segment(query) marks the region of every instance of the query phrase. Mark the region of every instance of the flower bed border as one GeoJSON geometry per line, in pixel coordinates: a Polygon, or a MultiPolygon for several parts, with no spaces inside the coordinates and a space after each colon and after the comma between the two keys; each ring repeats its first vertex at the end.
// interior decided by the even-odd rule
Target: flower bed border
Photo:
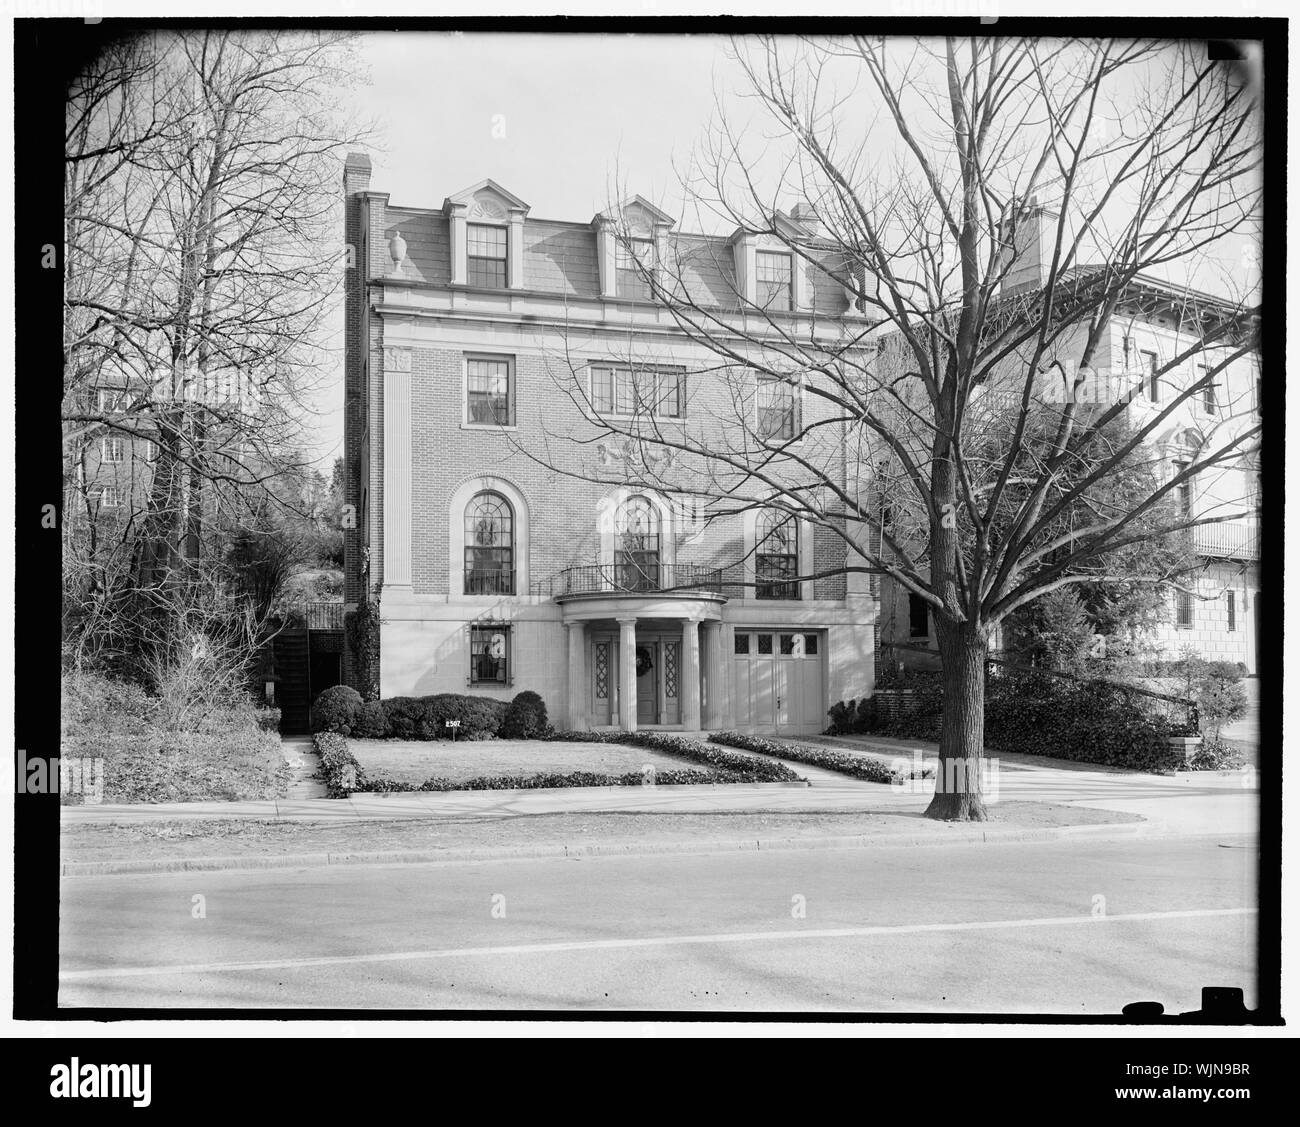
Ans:
{"type": "Polygon", "coordinates": [[[932,778],[934,773],[933,768],[923,767],[918,775],[915,769],[910,767],[901,772],[873,758],[867,758],[826,748],[730,731],[711,733],[708,740],[719,744],[792,760],[811,766],[819,767],[871,782],[894,785],[916,778],[932,778]]]}

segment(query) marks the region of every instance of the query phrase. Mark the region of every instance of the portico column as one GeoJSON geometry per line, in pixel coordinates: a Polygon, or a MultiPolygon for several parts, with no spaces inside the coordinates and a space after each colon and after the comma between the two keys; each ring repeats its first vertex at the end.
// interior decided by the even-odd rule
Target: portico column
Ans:
{"type": "Polygon", "coordinates": [[[619,725],[623,730],[631,732],[637,729],[636,643],[635,638],[636,617],[618,619],[620,630],[619,675],[619,698],[618,707],[619,725]]]}
{"type": "Polygon", "coordinates": [[[700,648],[699,619],[683,620],[683,633],[681,683],[681,721],[684,729],[688,731],[700,730],[701,724],[700,676],[700,648]]]}
{"type": "Polygon", "coordinates": [[[586,663],[587,631],[585,622],[571,622],[566,625],[568,633],[568,728],[577,731],[586,730],[589,726],[586,707],[588,685],[586,663]]]}
{"type": "Polygon", "coordinates": [[[704,688],[703,727],[707,730],[717,730],[727,727],[727,704],[729,696],[729,684],[727,656],[723,643],[723,624],[719,622],[705,623],[703,640],[705,677],[704,688]]]}

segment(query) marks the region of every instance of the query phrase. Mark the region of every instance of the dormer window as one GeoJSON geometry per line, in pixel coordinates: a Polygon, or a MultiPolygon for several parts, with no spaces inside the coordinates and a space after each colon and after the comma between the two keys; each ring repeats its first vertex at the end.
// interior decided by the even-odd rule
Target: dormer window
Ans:
{"type": "Polygon", "coordinates": [[[451,283],[480,289],[517,290],[524,288],[523,265],[523,231],[528,205],[493,181],[485,180],[446,199],[444,209],[448,224],[450,247],[451,283]]]}
{"type": "Polygon", "coordinates": [[[676,221],[639,196],[634,196],[614,208],[597,214],[593,219],[601,297],[608,299],[652,300],[653,295],[652,278],[661,282],[657,274],[668,257],[667,240],[676,221]]]}
{"type": "Polygon", "coordinates": [[[491,226],[480,224],[467,224],[468,245],[467,249],[468,285],[484,288],[507,289],[508,232],[505,227],[491,226]]]}

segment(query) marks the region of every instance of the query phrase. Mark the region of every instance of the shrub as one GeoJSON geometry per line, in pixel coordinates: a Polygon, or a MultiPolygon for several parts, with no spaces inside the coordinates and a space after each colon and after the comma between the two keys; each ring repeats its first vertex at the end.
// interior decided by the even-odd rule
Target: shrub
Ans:
{"type": "Polygon", "coordinates": [[[384,739],[388,733],[386,716],[382,704],[378,701],[364,701],[352,722],[352,734],[355,738],[372,739],[384,739]]]}
{"type": "MultiPolygon", "coordinates": [[[[477,740],[491,738],[499,732],[508,705],[493,698],[446,693],[423,697],[394,697],[378,702],[382,712],[384,733],[387,738],[413,740],[438,740],[442,739],[477,740]],[[459,727],[454,730],[446,726],[449,720],[459,722],[459,727]]],[[[378,727],[377,722],[371,720],[372,727],[378,727]]]]}
{"type": "Polygon", "coordinates": [[[1206,738],[1198,750],[1187,760],[1186,768],[1193,771],[1230,770],[1240,769],[1245,766],[1245,758],[1239,750],[1219,740],[1206,738]]]}
{"type": "Polygon", "coordinates": [[[278,707],[258,707],[255,711],[256,720],[260,728],[267,731],[279,732],[282,712],[278,707]]]}
{"type": "Polygon", "coordinates": [[[352,723],[362,703],[361,695],[349,686],[339,685],[325,690],[316,697],[311,709],[311,727],[314,732],[327,731],[336,732],[346,735],[350,733],[352,723]]]}
{"type": "Polygon", "coordinates": [[[839,701],[832,705],[828,712],[830,723],[826,733],[834,735],[852,733],[857,719],[856,698],[847,702],[839,701]]]}
{"type": "Polygon", "coordinates": [[[528,689],[516,695],[505,710],[499,733],[502,737],[516,739],[538,739],[544,736],[549,726],[545,703],[539,694],[528,689]]]}

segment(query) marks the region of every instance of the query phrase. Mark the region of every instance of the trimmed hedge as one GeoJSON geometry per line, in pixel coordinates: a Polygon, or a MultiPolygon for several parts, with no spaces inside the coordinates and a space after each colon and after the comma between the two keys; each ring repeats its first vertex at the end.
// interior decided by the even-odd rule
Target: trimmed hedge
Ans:
{"type": "MultiPolygon", "coordinates": [[[[319,775],[325,782],[328,798],[342,798],[356,792],[383,793],[510,789],[537,789],[591,786],[638,786],[650,783],[645,772],[631,772],[617,775],[589,772],[545,773],[522,776],[484,776],[459,781],[437,776],[417,783],[368,776],[351,752],[346,738],[339,733],[321,732],[314,736],[315,747],[322,760],[319,775]]],[[[708,783],[807,782],[784,764],[726,752],[670,733],[554,733],[546,739],[577,742],[614,743],[645,747],[699,763],[703,769],[655,770],[652,782],[657,785],[692,785],[708,783]]]]}
{"type": "Polygon", "coordinates": [[[351,752],[346,738],[340,734],[331,732],[319,732],[313,737],[315,749],[322,760],[318,775],[325,782],[328,798],[345,798],[354,791],[368,789],[364,771],[351,752]]]}
{"type": "Polygon", "coordinates": [[[919,776],[912,767],[899,772],[876,759],[850,754],[833,749],[794,743],[728,731],[710,734],[709,741],[745,750],[788,759],[873,782],[891,785],[917,777],[927,778],[933,776],[933,768],[923,768],[919,776]]]}
{"type": "Polygon", "coordinates": [[[734,781],[747,782],[807,782],[784,764],[728,752],[671,733],[659,732],[599,732],[583,731],[553,733],[549,739],[573,742],[603,742],[645,747],[730,772],[738,776],[734,781]]]}
{"type": "Polygon", "coordinates": [[[360,738],[418,740],[482,740],[496,736],[506,715],[508,703],[493,698],[449,693],[418,697],[393,697],[378,701],[363,702],[355,691],[341,685],[321,693],[312,709],[312,731],[328,731],[360,738]],[[459,721],[459,727],[453,730],[445,725],[448,720],[459,721]]]}

